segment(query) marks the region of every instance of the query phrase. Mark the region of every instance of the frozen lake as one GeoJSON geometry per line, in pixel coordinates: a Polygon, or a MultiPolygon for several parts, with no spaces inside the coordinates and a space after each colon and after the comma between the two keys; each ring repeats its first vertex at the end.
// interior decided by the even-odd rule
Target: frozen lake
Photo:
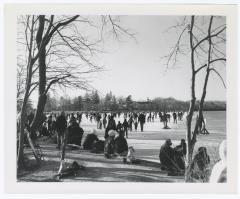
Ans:
{"type": "MultiPolygon", "coordinates": [[[[144,132],[140,132],[139,128],[137,132],[129,132],[128,145],[135,147],[137,157],[148,160],[159,161],[158,156],[160,147],[164,142],[168,138],[172,139],[173,143],[175,146],[179,144],[181,139],[186,137],[186,126],[185,113],[184,119],[176,124],[174,124],[172,119],[168,125],[171,129],[163,129],[163,123],[160,122],[158,117],[154,122],[146,122],[144,128],[144,132]]],[[[204,112],[204,116],[206,119],[206,127],[210,133],[209,135],[198,135],[195,150],[200,146],[206,146],[213,163],[218,160],[218,146],[222,140],[226,139],[226,111],[210,111],[208,112],[204,112]]],[[[81,125],[85,132],[85,135],[91,131],[91,129],[96,128],[96,123],[92,121],[92,123],[83,116],[83,120],[81,125]]],[[[100,139],[104,139],[104,130],[98,130],[98,135],[100,139]]],[[[119,118],[116,118],[116,122],[120,120],[122,123],[123,119],[123,115],[119,118]]]]}

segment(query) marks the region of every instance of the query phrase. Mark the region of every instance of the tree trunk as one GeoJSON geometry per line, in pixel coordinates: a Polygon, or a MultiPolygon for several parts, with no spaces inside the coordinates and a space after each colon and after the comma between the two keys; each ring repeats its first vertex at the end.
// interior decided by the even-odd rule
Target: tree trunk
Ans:
{"type": "Polygon", "coordinates": [[[24,98],[22,104],[20,116],[20,123],[19,142],[18,151],[17,158],[18,156],[17,162],[18,168],[19,168],[23,167],[24,163],[24,148],[23,150],[24,144],[24,132],[26,120],[26,109],[29,97],[29,93],[31,85],[32,77],[32,69],[34,62],[32,58],[32,48],[33,44],[34,20],[34,16],[32,16],[32,20],[31,29],[29,52],[28,56],[27,73],[25,88],[24,98]]]}
{"type": "Polygon", "coordinates": [[[62,149],[61,147],[61,152],[60,165],[58,173],[59,175],[62,171],[65,157],[65,151],[68,140],[68,130],[67,127],[64,133],[63,138],[61,145],[62,149]]]}
{"type": "Polygon", "coordinates": [[[186,182],[190,182],[191,180],[191,167],[193,151],[194,146],[195,142],[192,142],[192,129],[191,131],[192,120],[194,112],[196,99],[195,92],[195,80],[196,75],[195,70],[195,64],[194,51],[193,32],[194,23],[195,17],[193,16],[191,17],[190,34],[190,38],[191,56],[191,69],[192,73],[191,86],[191,100],[189,109],[187,117],[187,157],[185,171],[185,180],[186,182]]]}
{"type": "Polygon", "coordinates": [[[25,114],[26,107],[25,109],[26,103],[23,102],[22,111],[21,109],[20,118],[20,131],[18,136],[19,136],[18,146],[17,163],[18,169],[22,168],[24,165],[24,131],[26,119],[26,112],[25,114]]]}
{"type": "Polygon", "coordinates": [[[33,152],[35,158],[38,164],[39,164],[41,159],[40,158],[35,148],[35,146],[33,142],[32,141],[32,140],[30,136],[30,132],[25,129],[25,130],[29,144],[33,152]]]}
{"type": "Polygon", "coordinates": [[[43,40],[43,33],[45,20],[45,16],[44,15],[40,15],[39,18],[39,24],[38,31],[36,37],[39,53],[38,63],[39,67],[39,94],[37,107],[35,115],[32,123],[30,129],[31,133],[35,133],[36,131],[43,122],[44,120],[43,114],[45,105],[47,100],[47,96],[45,91],[46,87],[46,46],[43,40]]]}

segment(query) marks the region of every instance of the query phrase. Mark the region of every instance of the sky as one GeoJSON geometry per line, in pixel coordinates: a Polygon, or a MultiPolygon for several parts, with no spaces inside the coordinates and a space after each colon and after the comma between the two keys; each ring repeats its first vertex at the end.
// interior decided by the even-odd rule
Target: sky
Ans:
{"type": "MultiPolygon", "coordinates": [[[[136,33],[135,37],[136,41],[126,36],[121,38],[121,41],[114,40],[111,36],[105,39],[104,47],[105,53],[99,55],[96,60],[98,64],[105,66],[105,71],[95,75],[91,85],[97,89],[102,96],[111,91],[117,96],[125,96],[132,95],[133,100],[141,100],[152,99],[156,97],[173,97],[180,100],[190,100],[190,94],[191,73],[190,66],[190,56],[181,56],[175,66],[167,69],[161,58],[169,53],[171,48],[175,44],[179,34],[174,31],[167,31],[169,27],[175,25],[181,18],[174,16],[121,16],[121,25],[128,28],[132,31],[136,33]]],[[[226,91],[217,75],[213,74],[210,77],[207,92],[206,100],[226,100],[226,91]]],[[[196,82],[196,90],[197,98],[199,98],[202,88],[204,77],[204,72],[200,72],[196,82]]],[[[64,93],[72,97],[83,95],[85,91],[66,89],[64,93]]],[[[226,66],[219,67],[220,72],[225,80],[226,72],[226,66]]]]}

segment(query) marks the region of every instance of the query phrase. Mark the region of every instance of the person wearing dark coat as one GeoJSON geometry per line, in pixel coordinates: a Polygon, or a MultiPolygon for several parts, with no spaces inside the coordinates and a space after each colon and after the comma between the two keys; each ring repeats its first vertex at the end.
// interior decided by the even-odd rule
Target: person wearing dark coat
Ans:
{"type": "Polygon", "coordinates": [[[85,139],[83,145],[83,149],[88,150],[92,150],[93,146],[93,144],[94,142],[99,140],[96,134],[96,130],[94,129],[91,134],[88,134],[85,139]]]}
{"type": "Polygon", "coordinates": [[[159,156],[160,162],[162,166],[162,168],[166,169],[166,170],[171,172],[174,171],[175,171],[174,154],[174,150],[171,146],[172,144],[171,139],[167,139],[163,145],[161,146],[159,156]]]}
{"type": "Polygon", "coordinates": [[[103,126],[105,130],[106,128],[107,120],[105,115],[104,117],[103,120],[103,126]]]}
{"type": "Polygon", "coordinates": [[[109,136],[105,139],[104,148],[104,156],[107,158],[115,157],[116,156],[115,151],[115,143],[114,138],[116,134],[116,131],[112,130],[109,131],[109,136]]]}
{"type": "Polygon", "coordinates": [[[51,136],[52,134],[52,121],[53,123],[52,118],[52,114],[48,116],[47,125],[48,123],[47,127],[48,125],[48,131],[51,136]]]}
{"type": "Polygon", "coordinates": [[[84,132],[83,130],[76,121],[76,120],[73,119],[70,123],[70,125],[68,127],[68,144],[74,144],[80,146],[81,146],[82,137],[84,132]]]}
{"type": "Polygon", "coordinates": [[[57,138],[57,148],[60,149],[61,144],[62,144],[66,134],[65,133],[67,126],[67,122],[64,111],[62,111],[60,117],[59,115],[56,121],[57,138]]]}
{"type": "Polygon", "coordinates": [[[47,128],[47,124],[48,123],[44,122],[41,128],[40,133],[41,136],[50,136],[50,134],[47,128]]]}
{"type": "Polygon", "coordinates": [[[128,151],[128,146],[127,141],[124,137],[124,131],[120,131],[119,136],[116,137],[114,141],[115,147],[115,153],[116,153],[123,157],[123,162],[126,163],[127,158],[126,158],[128,151]]]}
{"type": "Polygon", "coordinates": [[[116,127],[116,130],[119,134],[120,130],[121,132],[123,127],[120,121],[118,121],[118,123],[116,127]]]}
{"type": "Polygon", "coordinates": [[[186,156],[186,152],[187,152],[185,139],[181,139],[181,141],[180,145],[179,145],[174,148],[175,154],[175,155],[174,159],[179,169],[180,168],[181,170],[185,170],[185,164],[184,157],[186,156]]]}
{"type": "Polygon", "coordinates": [[[124,133],[126,136],[127,139],[128,137],[128,123],[126,119],[124,119],[124,121],[122,125],[124,133]]]}
{"type": "Polygon", "coordinates": [[[134,121],[132,116],[131,115],[128,121],[129,129],[131,132],[132,130],[132,125],[134,121]]]}
{"type": "Polygon", "coordinates": [[[208,172],[207,167],[209,166],[210,162],[210,158],[207,152],[207,151],[206,147],[199,147],[198,150],[198,152],[196,153],[190,166],[191,168],[192,173],[191,176],[196,179],[203,179],[203,180],[208,176],[207,173],[208,172]]]}
{"type": "Polygon", "coordinates": [[[145,121],[145,115],[142,113],[141,113],[138,118],[138,120],[140,124],[141,131],[143,132],[143,128],[145,121]]]}
{"type": "Polygon", "coordinates": [[[105,130],[105,137],[104,135],[105,139],[108,137],[108,132],[111,130],[116,130],[117,128],[116,127],[116,123],[113,116],[110,116],[109,120],[108,121],[107,128],[105,130]]]}

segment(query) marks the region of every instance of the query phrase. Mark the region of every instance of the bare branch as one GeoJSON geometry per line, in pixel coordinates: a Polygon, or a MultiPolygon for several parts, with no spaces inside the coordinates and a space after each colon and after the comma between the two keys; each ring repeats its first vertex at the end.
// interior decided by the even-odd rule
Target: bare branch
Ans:
{"type": "Polygon", "coordinates": [[[225,89],[226,89],[226,85],[223,78],[219,72],[214,68],[211,68],[210,71],[212,71],[216,73],[220,78],[222,82],[225,89]]]}
{"type": "MultiPolygon", "coordinates": [[[[218,58],[220,59],[215,59],[210,61],[209,63],[211,64],[218,61],[226,61],[226,58],[218,58]]],[[[198,68],[195,72],[195,74],[199,72],[200,70],[207,66],[207,64],[204,64],[204,65],[198,68]]]]}

